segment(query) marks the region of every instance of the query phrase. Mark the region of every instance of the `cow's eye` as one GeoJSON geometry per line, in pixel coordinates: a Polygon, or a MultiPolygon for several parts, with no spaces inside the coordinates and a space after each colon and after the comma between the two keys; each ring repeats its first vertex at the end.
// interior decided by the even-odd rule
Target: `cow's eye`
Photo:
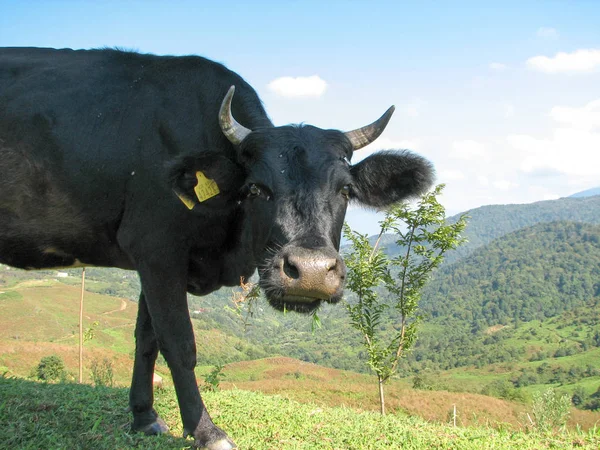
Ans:
{"type": "Polygon", "coordinates": [[[261,189],[255,184],[251,184],[249,187],[249,192],[248,196],[253,197],[258,197],[261,193],[261,189]]]}
{"type": "Polygon", "coordinates": [[[342,195],[348,199],[350,196],[350,187],[349,185],[345,185],[341,188],[340,192],[342,195]]]}

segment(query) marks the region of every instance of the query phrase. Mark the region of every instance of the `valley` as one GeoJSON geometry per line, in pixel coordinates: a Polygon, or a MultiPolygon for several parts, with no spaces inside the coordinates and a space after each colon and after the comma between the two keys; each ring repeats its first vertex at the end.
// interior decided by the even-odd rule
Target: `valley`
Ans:
{"type": "MultiPolygon", "coordinates": [[[[600,227],[600,196],[556,200],[528,205],[486,206],[470,212],[469,245],[444,263],[425,289],[420,308],[424,317],[415,349],[401,364],[400,374],[387,388],[389,410],[438,422],[446,422],[450,408],[457,404],[460,425],[469,426],[500,422],[519,429],[534,395],[550,387],[580,401],[572,407],[569,427],[593,428],[600,417],[600,227]]],[[[189,306],[196,335],[199,365],[196,373],[200,384],[215,366],[223,365],[221,389],[255,391],[328,407],[339,406],[371,411],[377,410],[376,379],[368,373],[360,339],[348,325],[343,306],[326,306],[318,312],[320,326],[315,327],[313,317],[273,312],[263,299],[236,306],[232,299],[236,289],[224,289],[202,298],[189,296],[189,306]]],[[[77,371],[78,318],[80,270],[25,272],[0,266],[0,374],[28,378],[43,356],[56,355],[63,359],[72,382],[77,371]]],[[[133,339],[139,284],[135,273],[111,269],[87,269],[84,326],[90,337],[85,344],[85,382],[92,383],[90,363],[110,360],[116,386],[129,386],[134,345],[133,339]]],[[[155,370],[169,386],[169,370],[160,356],[155,370]]],[[[397,252],[391,239],[384,240],[388,254],[397,252]]],[[[396,318],[390,315],[382,330],[393,326],[396,318]]]]}

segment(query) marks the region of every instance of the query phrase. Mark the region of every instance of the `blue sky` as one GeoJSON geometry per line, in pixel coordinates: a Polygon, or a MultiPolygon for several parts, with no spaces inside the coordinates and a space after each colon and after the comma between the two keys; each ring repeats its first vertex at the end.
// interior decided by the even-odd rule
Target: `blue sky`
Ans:
{"type": "MultiPolygon", "coordinates": [[[[0,46],[33,46],[83,48],[117,46],[160,54],[197,54],[221,61],[254,85],[276,125],[302,121],[326,128],[353,129],[375,120],[392,103],[398,108],[387,130],[377,143],[364,150],[364,155],[381,148],[411,148],[435,162],[439,181],[447,184],[443,201],[451,214],[486,204],[523,203],[562,197],[600,184],[600,1],[407,2],[395,1],[280,1],[225,2],[183,1],[0,1],[0,46]]],[[[370,234],[377,231],[377,216],[354,207],[347,215],[352,226],[370,234]]]]}

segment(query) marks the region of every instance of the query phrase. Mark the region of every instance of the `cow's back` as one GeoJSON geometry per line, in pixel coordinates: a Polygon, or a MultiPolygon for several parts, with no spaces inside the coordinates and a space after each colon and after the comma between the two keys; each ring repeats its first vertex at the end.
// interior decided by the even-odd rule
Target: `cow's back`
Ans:
{"type": "Polygon", "coordinates": [[[210,150],[227,151],[230,147],[218,129],[217,114],[220,98],[231,83],[246,85],[240,78],[220,65],[199,57],[161,57],[107,49],[82,51],[29,48],[8,48],[0,51],[0,261],[17,267],[38,268],[87,264],[130,267],[130,262],[118,247],[116,239],[118,229],[128,210],[147,208],[143,203],[161,208],[171,207],[172,199],[164,172],[169,161],[184,154],[210,150]]]}

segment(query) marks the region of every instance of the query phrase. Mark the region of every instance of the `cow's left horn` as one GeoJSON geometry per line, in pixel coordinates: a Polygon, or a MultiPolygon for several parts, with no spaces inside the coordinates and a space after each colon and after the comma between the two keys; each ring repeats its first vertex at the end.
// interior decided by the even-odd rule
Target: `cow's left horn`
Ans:
{"type": "Polygon", "coordinates": [[[344,133],[351,143],[354,150],[358,150],[366,146],[376,140],[382,133],[386,127],[396,107],[391,106],[380,118],[371,124],[361,128],[344,133]]]}
{"type": "Polygon", "coordinates": [[[235,86],[231,86],[223,100],[219,113],[219,124],[224,134],[228,139],[231,142],[235,145],[239,145],[252,130],[249,129],[238,123],[234,118],[231,111],[231,106],[232,100],[235,90],[235,86]]]}

